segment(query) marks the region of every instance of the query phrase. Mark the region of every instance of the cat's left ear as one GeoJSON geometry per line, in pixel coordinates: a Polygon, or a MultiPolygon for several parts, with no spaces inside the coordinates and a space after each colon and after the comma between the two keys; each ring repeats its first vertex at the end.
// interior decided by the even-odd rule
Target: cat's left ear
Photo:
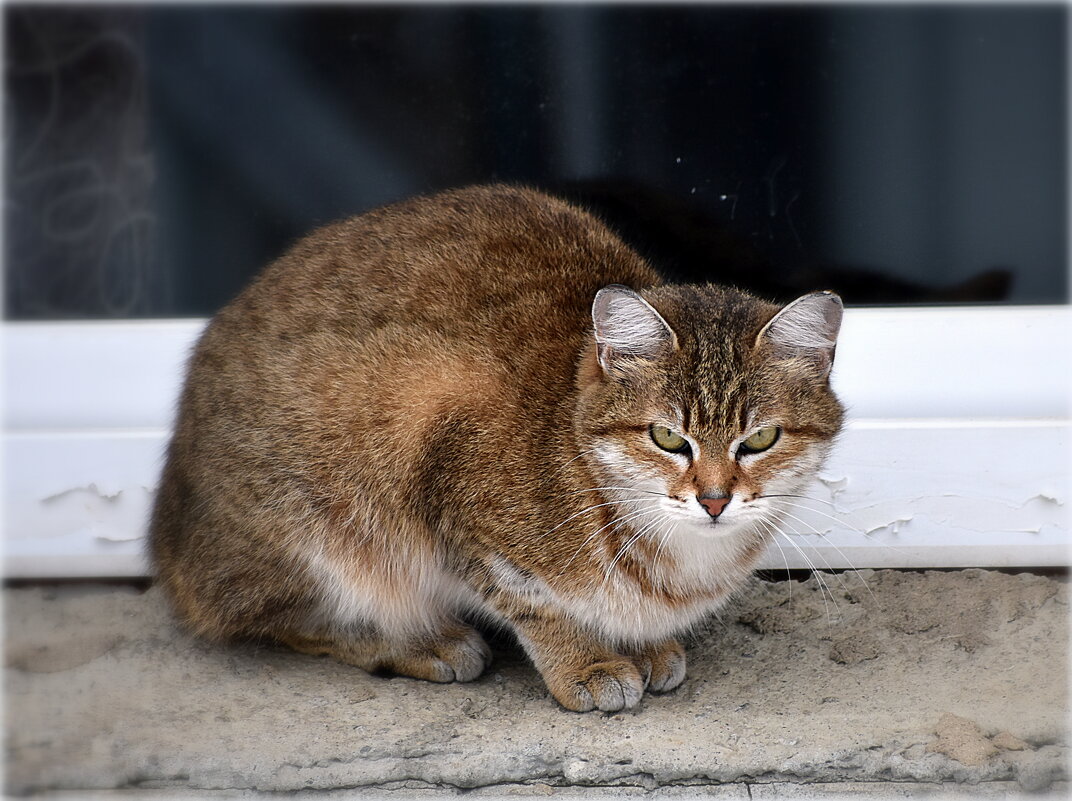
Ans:
{"type": "Polygon", "coordinates": [[[677,337],[665,320],[653,307],[636,292],[627,286],[614,284],[597,291],[592,308],[592,316],[599,363],[605,372],[625,366],[632,360],[638,359],[655,361],[665,357],[677,348],[677,337]]]}
{"type": "Polygon", "coordinates": [[[777,313],[758,334],[756,342],[757,346],[764,342],[771,344],[779,358],[803,358],[812,360],[820,369],[825,377],[829,373],[833,362],[837,339],[843,316],[843,305],[839,296],[831,292],[826,291],[807,294],[791,302],[777,313]]]}

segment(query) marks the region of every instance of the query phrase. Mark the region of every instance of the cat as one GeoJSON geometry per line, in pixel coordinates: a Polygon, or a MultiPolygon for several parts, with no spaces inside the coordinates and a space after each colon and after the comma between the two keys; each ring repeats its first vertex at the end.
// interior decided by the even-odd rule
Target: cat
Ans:
{"type": "Polygon", "coordinates": [[[843,308],[836,294],[814,291],[781,308],[734,289],[708,285],[665,286],[641,257],[586,211],[531,189],[494,184],[413,199],[328,226],[307,237],[267,268],[209,323],[192,355],[150,526],[150,559],[178,617],[196,634],[217,638],[270,638],[303,653],[328,655],[361,668],[441,682],[474,680],[490,662],[490,650],[472,623],[488,620],[512,630],[557,701],[567,709],[612,711],[637,706],[645,690],[669,692],[685,678],[685,654],[676,637],[717,609],[747,579],[778,524],[782,498],[798,493],[817,471],[841,426],[843,411],[828,382],[843,308]]]}

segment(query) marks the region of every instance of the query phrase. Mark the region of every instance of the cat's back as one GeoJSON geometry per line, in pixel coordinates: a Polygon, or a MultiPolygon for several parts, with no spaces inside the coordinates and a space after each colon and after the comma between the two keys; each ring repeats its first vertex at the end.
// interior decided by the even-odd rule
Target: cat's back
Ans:
{"type": "Polygon", "coordinates": [[[530,431],[537,437],[573,392],[578,357],[591,323],[591,302],[599,288],[616,282],[642,288],[659,282],[654,271],[596,218],[573,206],[532,190],[505,185],[461,189],[385,207],[313,232],[273,263],[211,322],[193,354],[178,420],[172,454],[199,476],[201,464],[218,465],[240,475],[255,463],[261,475],[277,476],[280,463],[293,475],[313,475],[312,484],[327,486],[340,475],[336,455],[350,453],[370,430],[380,430],[396,446],[381,461],[404,471],[428,443],[422,439],[455,413],[488,418],[505,431],[530,431]]]}
{"type": "Polygon", "coordinates": [[[468,336],[495,331],[502,337],[515,330],[583,333],[594,292],[611,282],[643,287],[659,282],[655,273],[607,227],[584,210],[534,190],[504,184],[454,190],[389,206],[317,230],[274,263],[221,315],[222,322],[237,321],[247,330],[286,331],[295,336],[310,330],[331,330],[344,334],[362,334],[386,326],[431,328],[444,335],[468,336]]]}

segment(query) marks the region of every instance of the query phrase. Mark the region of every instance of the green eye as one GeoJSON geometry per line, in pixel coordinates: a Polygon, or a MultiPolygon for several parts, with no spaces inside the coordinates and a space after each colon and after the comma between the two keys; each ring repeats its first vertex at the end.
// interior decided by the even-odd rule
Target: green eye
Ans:
{"type": "Polygon", "coordinates": [[[689,449],[689,444],[684,438],[667,427],[659,425],[652,425],[650,429],[650,434],[652,439],[658,447],[670,452],[679,453],[687,452],[689,449]]]}
{"type": "Polygon", "coordinates": [[[738,451],[738,455],[758,453],[766,450],[773,446],[780,436],[780,428],[773,426],[769,426],[760,429],[743,441],[738,451]]]}

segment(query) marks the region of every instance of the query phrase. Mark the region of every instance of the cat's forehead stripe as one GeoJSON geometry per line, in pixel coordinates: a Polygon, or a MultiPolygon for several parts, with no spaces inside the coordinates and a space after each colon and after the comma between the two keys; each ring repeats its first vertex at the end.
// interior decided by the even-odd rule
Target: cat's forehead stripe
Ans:
{"type": "Polygon", "coordinates": [[[687,407],[691,412],[690,417],[691,421],[690,430],[699,432],[712,433],[725,427],[727,421],[737,421],[741,425],[748,410],[746,383],[741,376],[727,375],[721,385],[714,385],[710,382],[698,382],[693,388],[693,397],[687,407]]]}

